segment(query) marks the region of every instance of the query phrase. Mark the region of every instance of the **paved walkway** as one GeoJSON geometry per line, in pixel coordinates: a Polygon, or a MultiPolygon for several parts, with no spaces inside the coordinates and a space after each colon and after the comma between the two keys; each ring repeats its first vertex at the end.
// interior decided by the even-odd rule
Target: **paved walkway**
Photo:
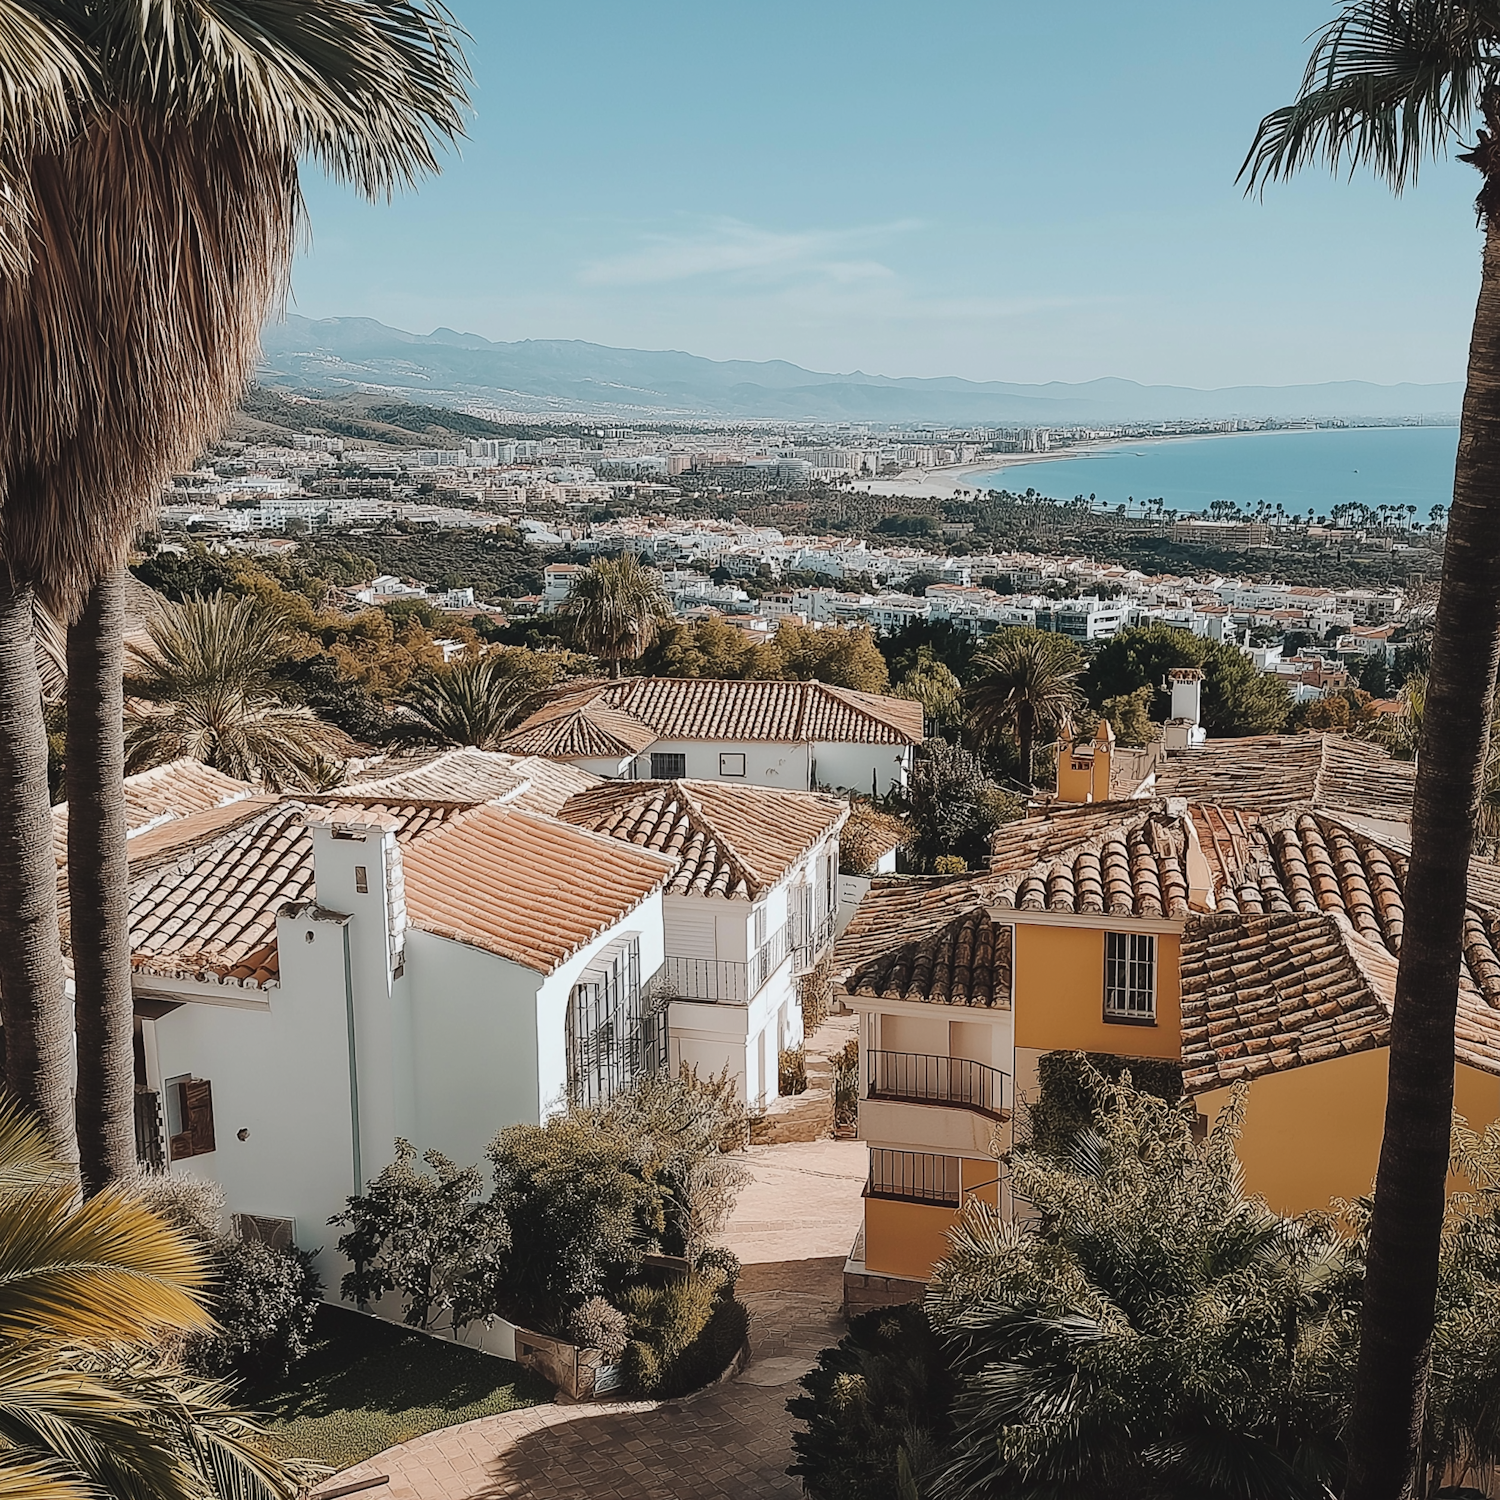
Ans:
{"type": "Polygon", "coordinates": [[[826,1141],[751,1149],[746,1160],[754,1180],[743,1192],[723,1239],[745,1263],[739,1291],[751,1314],[751,1361],[736,1379],[679,1401],[541,1407],[487,1418],[435,1432],[377,1456],[323,1486],[329,1489],[379,1474],[389,1475],[390,1484],[368,1492],[372,1500],[709,1500],[770,1500],[801,1495],[800,1483],[789,1476],[791,1420],[784,1405],[818,1352],[841,1336],[842,1265],[859,1223],[867,1153],[861,1143],[826,1141]]]}

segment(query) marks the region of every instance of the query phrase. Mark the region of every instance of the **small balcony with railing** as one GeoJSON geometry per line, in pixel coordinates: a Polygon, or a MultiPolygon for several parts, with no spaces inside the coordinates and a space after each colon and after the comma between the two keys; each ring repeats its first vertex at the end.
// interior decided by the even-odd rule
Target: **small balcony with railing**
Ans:
{"type": "Polygon", "coordinates": [[[876,1050],[866,1052],[866,1098],[894,1103],[932,1105],[967,1110],[998,1122],[1010,1119],[1012,1102],[1009,1075],[987,1064],[959,1057],[876,1050]]]}
{"type": "Polygon", "coordinates": [[[781,967],[792,950],[789,927],[783,924],[745,962],[668,955],[650,986],[656,1000],[678,999],[713,1004],[748,1005],[781,967]]]}
{"type": "Polygon", "coordinates": [[[835,914],[831,911],[822,914],[794,912],[789,925],[794,971],[800,975],[814,969],[831,946],[835,933],[835,914]]]}

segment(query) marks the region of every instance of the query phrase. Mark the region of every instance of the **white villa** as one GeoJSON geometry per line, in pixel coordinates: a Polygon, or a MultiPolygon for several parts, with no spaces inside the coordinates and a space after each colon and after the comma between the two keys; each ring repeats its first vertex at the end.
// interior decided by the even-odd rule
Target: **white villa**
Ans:
{"type": "Polygon", "coordinates": [[[924,737],[923,707],[914,701],[830,686],[821,682],[654,678],[628,678],[564,692],[532,714],[503,744],[513,754],[558,760],[609,778],[666,780],[683,778],[805,791],[827,788],[881,794],[906,785],[913,749],[924,737]]]}
{"type": "Polygon", "coordinates": [[[558,817],[634,846],[672,855],[677,865],[664,890],[665,956],[656,992],[667,1003],[671,1066],[691,1065],[704,1077],[728,1070],[749,1103],[760,1106],[777,1095],[779,1051],[804,1039],[797,979],[818,963],[832,942],[838,895],[838,837],[848,815],[848,803],[832,796],[679,779],[662,782],[606,782],[569,799],[558,817]]]}

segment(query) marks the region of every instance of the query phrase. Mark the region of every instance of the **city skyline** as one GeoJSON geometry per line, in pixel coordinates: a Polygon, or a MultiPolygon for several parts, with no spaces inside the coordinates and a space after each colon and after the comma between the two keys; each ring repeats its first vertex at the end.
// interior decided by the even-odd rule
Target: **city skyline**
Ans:
{"type": "Polygon", "coordinates": [[[1107,377],[1202,387],[1363,379],[1384,383],[1461,379],[1478,264],[1469,168],[1443,162],[1400,201],[1370,179],[1315,174],[1247,200],[1233,178],[1261,113],[1291,98],[1306,54],[1304,36],[1333,13],[1321,0],[1281,0],[1233,19],[1163,0],[1123,15],[1093,0],[1045,9],[942,3],[924,12],[920,39],[893,6],[761,7],[755,21],[663,3],[627,15],[582,2],[524,14],[459,0],[476,81],[470,139],[439,180],[389,206],[365,207],[313,180],[309,193],[313,246],[297,262],[293,310],[310,317],[366,316],[424,333],[442,325],[497,340],[565,338],[731,359],[786,359],[815,369],[1036,382],[1107,377]]]}

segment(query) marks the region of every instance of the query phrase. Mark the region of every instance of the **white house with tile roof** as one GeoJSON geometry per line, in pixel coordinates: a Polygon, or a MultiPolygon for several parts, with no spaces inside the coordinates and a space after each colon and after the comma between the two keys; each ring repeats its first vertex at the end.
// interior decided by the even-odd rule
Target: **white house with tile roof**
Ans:
{"type": "Polygon", "coordinates": [[[571,798],[558,813],[562,819],[632,845],[661,851],[679,861],[664,892],[665,956],[658,992],[669,999],[671,1066],[688,1064],[705,1076],[728,1070],[749,1103],[762,1106],[778,1092],[778,1052],[803,1041],[798,978],[816,965],[832,943],[838,899],[838,837],[850,810],[843,798],[703,781],[606,782],[571,798]]]}
{"type": "Polygon", "coordinates": [[[611,777],[634,779],[689,779],[805,791],[827,788],[882,794],[906,784],[913,748],[924,739],[923,708],[913,701],[810,682],[656,678],[639,677],[565,691],[536,711],[503,743],[507,751],[562,761],[611,777]]]}
{"type": "Polygon", "coordinates": [[[138,1033],[138,1141],[142,1156],[222,1184],[233,1213],[295,1222],[298,1244],[324,1252],[324,1281],[337,1284],[328,1217],[391,1159],[396,1135],[472,1164],[500,1127],[543,1118],[567,1099],[597,1100],[664,1065],[661,1018],[649,1010],[648,984],[664,957],[663,888],[677,870],[677,859],[513,807],[446,801],[359,801],[346,794],[316,802],[258,797],[177,820],[131,840],[130,899],[138,1033]]]}

